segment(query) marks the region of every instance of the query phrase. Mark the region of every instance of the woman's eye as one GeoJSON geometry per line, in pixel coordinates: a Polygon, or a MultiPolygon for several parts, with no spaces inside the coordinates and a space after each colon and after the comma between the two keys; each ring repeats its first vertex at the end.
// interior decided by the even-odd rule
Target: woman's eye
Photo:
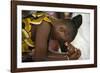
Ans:
{"type": "Polygon", "coordinates": [[[59,28],[60,32],[64,32],[65,31],[63,27],[61,27],[59,28]]]}

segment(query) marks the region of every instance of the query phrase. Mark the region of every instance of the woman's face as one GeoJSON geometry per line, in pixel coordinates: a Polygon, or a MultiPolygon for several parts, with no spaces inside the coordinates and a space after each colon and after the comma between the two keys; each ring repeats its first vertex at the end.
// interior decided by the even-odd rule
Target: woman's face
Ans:
{"type": "Polygon", "coordinates": [[[73,27],[68,25],[68,26],[65,24],[61,24],[63,23],[60,24],[55,26],[54,28],[54,32],[57,40],[61,40],[65,42],[68,42],[69,43],[73,41],[77,33],[77,29],[73,28],[73,27]]]}

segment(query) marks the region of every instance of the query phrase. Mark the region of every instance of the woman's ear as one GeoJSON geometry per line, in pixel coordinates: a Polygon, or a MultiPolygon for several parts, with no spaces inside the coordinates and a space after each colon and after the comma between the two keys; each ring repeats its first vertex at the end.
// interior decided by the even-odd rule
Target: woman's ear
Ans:
{"type": "Polygon", "coordinates": [[[79,15],[75,16],[73,19],[72,17],[72,21],[77,28],[79,28],[82,23],[82,15],[79,15]]]}

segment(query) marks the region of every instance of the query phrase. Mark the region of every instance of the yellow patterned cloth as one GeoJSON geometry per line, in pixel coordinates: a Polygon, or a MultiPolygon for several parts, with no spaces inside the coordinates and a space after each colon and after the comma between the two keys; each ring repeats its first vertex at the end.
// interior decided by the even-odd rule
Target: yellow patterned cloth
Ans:
{"type": "Polygon", "coordinates": [[[30,31],[32,27],[31,25],[40,25],[43,21],[49,22],[50,24],[51,20],[49,19],[48,15],[45,13],[44,12],[39,12],[39,13],[36,12],[36,13],[34,13],[32,15],[34,18],[33,20],[31,17],[27,17],[27,18],[22,19],[22,21],[24,23],[25,27],[22,29],[22,52],[30,52],[29,47],[35,47],[35,45],[34,45],[34,41],[31,40],[31,31],[30,31]],[[36,18],[36,19],[35,19],[36,18]]]}

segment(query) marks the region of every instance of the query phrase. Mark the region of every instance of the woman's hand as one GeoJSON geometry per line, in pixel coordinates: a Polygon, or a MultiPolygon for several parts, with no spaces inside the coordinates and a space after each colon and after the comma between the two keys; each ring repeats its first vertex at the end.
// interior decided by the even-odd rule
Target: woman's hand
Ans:
{"type": "Polygon", "coordinates": [[[69,60],[75,60],[79,59],[81,55],[81,51],[73,46],[72,44],[68,44],[67,47],[68,45],[68,49],[67,54],[69,58],[69,60]]]}

